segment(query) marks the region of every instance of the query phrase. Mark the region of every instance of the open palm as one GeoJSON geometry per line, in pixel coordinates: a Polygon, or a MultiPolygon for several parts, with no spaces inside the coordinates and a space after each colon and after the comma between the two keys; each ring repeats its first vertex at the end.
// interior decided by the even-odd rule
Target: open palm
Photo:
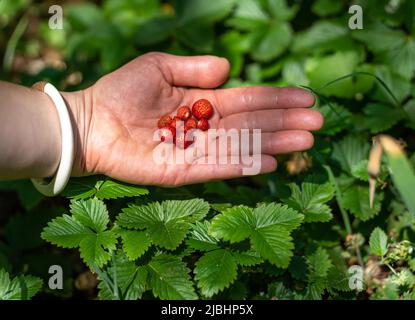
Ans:
{"type": "Polygon", "coordinates": [[[181,105],[191,106],[194,101],[205,98],[211,101],[215,109],[214,116],[209,121],[212,128],[236,129],[245,128],[262,130],[261,173],[272,172],[276,167],[275,154],[302,150],[312,147],[313,138],[309,131],[319,129],[323,121],[321,115],[316,111],[306,108],[314,104],[314,97],[306,91],[296,88],[251,87],[224,89],[215,89],[227,79],[230,65],[226,59],[212,56],[183,57],[160,53],[149,53],[138,58],[102,78],[87,90],[90,104],[84,120],[86,127],[83,148],[84,163],[81,174],[102,173],[117,179],[133,183],[170,186],[237,177],[242,175],[243,164],[156,164],[153,159],[154,150],[160,142],[153,139],[157,121],[163,115],[172,113],[181,105]]]}

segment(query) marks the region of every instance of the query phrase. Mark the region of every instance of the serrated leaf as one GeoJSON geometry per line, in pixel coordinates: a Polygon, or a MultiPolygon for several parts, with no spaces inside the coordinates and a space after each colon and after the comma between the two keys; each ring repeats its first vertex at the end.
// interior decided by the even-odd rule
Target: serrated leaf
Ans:
{"type": "Polygon", "coordinates": [[[232,254],[234,258],[234,259],[237,263],[238,264],[242,266],[253,266],[259,264],[263,262],[263,260],[261,256],[257,251],[253,250],[249,250],[247,251],[240,252],[236,251],[233,251],[232,254]]]}
{"type": "Polygon", "coordinates": [[[319,16],[324,17],[335,14],[341,11],[343,7],[343,3],[339,1],[325,0],[318,0],[313,3],[312,8],[312,12],[318,15],[319,16]]]}
{"type": "MultiPolygon", "coordinates": [[[[371,71],[372,66],[368,65],[360,65],[363,61],[363,57],[357,50],[350,50],[346,51],[338,51],[332,54],[324,56],[317,56],[311,57],[306,60],[305,67],[306,73],[310,82],[310,87],[315,88],[319,88],[324,86],[331,81],[351,73],[358,71],[363,71],[367,72],[371,71]]],[[[358,93],[362,94],[370,90],[374,83],[374,79],[372,77],[358,76],[354,78],[350,77],[319,90],[319,93],[324,95],[350,99],[354,97],[358,93]]]]}
{"type": "Polygon", "coordinates": [[[365,120],[367,128],[369,128],[372,133],[378,133],[389,129],[395,125],[398,121],[404,118],[405,114],[402,109],[398,109],[384,104],[376,103],[370,103],[364,108],[365,120]]]}
{"type": "Polygon", "coordinates": [[[178,19],[178,23],[181,25],[191,26],[200,25],[204,25],[213,23],[221,19],[230,13],[231,10],[236,1],[234,0],[226,0],[211,2],[207,2],[204,0],[184,0],[180,1],[175,1],[175,9],[178,19]]]}
{"type": "Polygon", "coordinates": [[[4,269],[0,269],[0,300],[28,300],[32,298],[41,288],[43,283],[42,279],[28,275],[21,275],[12,279],[10,277],[8,273],[4,269]]]}
{"type": "Polygon", "coordinates": [[[375,216],[380,212],[381,208],[381,203],[383,199],[384,194],[381,192],[376,193],[374,204],[372,209],[369,205],[369,191],[368,187],[358,186],[352,186],[345,191],[343,195],[343,203],[344,208],[349,210],[352,214],[358,218],[363,221],[367,221],[375,216]]]}
{"type": "Polygon", "coordinates": [[[117,239],[115,234],[111,231],[105,231],[94,234],[94,232],[88,236],[83,238],[79,245],[80,251],[80,256],[90,269],[94,270],[94,265],[101,267],[107,263],[111,257],[111,253],[116,247],[117,239]]]}
{"type": "Polygon", "coordinates": [[[255,29],[259,27],[268,21],[270,17],[267,14],[264,9],[259,2],[251,0],[239,0],[233,15],[232,18],[228,19],[227,22],[228,25],[244,30],[250,30],[255,29]]]}
{"type": "Polygon", "coordinates": [[[306,297],[309,299],[321,299],[321,296],[326,288],[328,287],[328,282],[327,278],[329,271],[332,267],[332,263],[328,254],[326,250],[318,246],[318,249],[311,255],[307,256],[308,274],[308,281],[309,283],[306,290],[306,297]]]}
{"type": "Polygon", "coordinates": [[[90,199],[88,200],[84,200],[72,201],[70,205],[70,210],[73,215],[73,217],[77,220],[83,225],[92,229],[96,232],[100,232],[105,230],[109,221],[109,217],[108,212],[106,206],[103,201],[96,199],[90,199]]]}
{"type": "Polygon", "coordinates": [[[214,217],[212,221],[210,229],[210,233],[216,237],[221,238],[232,243],[241,241],[245,239],[250,235],[252,231],[252,227],[255,223],[252,209],[248,207],[244,206],[236,206],[226,210],[221,214],[214,217]]]}
{"type": "Polygon", "coordinates": [[[196,263],[194,271],[198,286],[205,297],[210,297],[226,288],[235,281],[237,274],[237,265],[230,251],[223,249],[220,249],[211,251],[203,255],[196,263]]]}
{"type": "MultiPolygon", "coordinates": [[[[147,269],[143,266],[137,266],[133,261],[128,261],[127,257],[123,254],[118,253],[114,258],[112,264],[105,270],[112,280],[116,279],[117,287],[119,288],[120,298],[124,300],[135,300],[139,299],[147,288],[146,282],[147,280],[147,269]]],[[[117,298],[110,290],[101,278],[98,287],[100,289],[99,294],[100,299],[105,300],[112,300],[117,298]]]]}
{"type": "Polygon", "coordinates": [[[78,221],[72,217],[65,214],[63,216],[54,219],[46,226],[41,234],[42,239],[61,247],[66,248],[73,248],[77,247],[84,238],[89,236],[94,235],[93,231],[85,227],[78,221]]]}
{"type": "Polygon", "coordinates": [[[326,104],[319,106],[314,107],[314,109],[318,110],[322,115],[324,119],[324,125],[320,130],[315,133],[319,134],[328,135],[332,136],[340,132],[345,129],[349,128],[350,123],[352,114],[346,108],[339,104],[335,103],[330,103],[330,106],[326,104]]]}
{"type": "Polygon", "coordinates": [[[376,227],[372,232],[370,236],[369,242],[371,253],[376,255],[380,257],[382,257],[386,254],[387,250],[387,236],[383,230],[378,227],[376,227]]]}
{"type": "Polygon", "coordinates": [[[322,46],[326,45],[327,43],[335,41],[339,39],[343,39],[348,33],[347,28],[343,25],[324,20],[322,21],[318,21],[309,28],[302,32],[299,32],[295,37],[292,50],[297,53],[299,52],[303,53],[305,51],[312,51],[317,49],[322,46]]]}
{"type": "Polygon", "coordinates": [[[258,28],[250,35],[251,41],[251,47],[252,49],[251,54],[254,59],[258,61],[269,61],[277,57],[283,53],[289,46],[291,42],[292,38],[292,29],[288,23],[283,23],[275,21],[271,21],[270,24],[265,24],[258,28]]]}
{"type": "Polygon", "coordinates": [[[127,208],[123,209],[121,214],[117,218],[117,222],[122,226],[127,228],[146,229],[151,240],[155,244],[167,249],[175,249],[182,242],[189,230],[192,222],[202,219],[209,212],[209,204],[201,199],[194,199],[190,200],[173,200],[165,201],[161,203],[155,202],[145,205],[131,205],[127,208]]]}
{"type": "Polygon", "coordinates": [[[148,286],[152,289],[154,296],[163,299],[183,299],[190,300],[197,299],[197,296],[194,290],[193,285],[190,279],[189,272],[190,271],[182,261],[177,257],[167,254],[159,254],[152,259],[147,266],[148,274],[148,286]]]}
{"type": "Polygon", "coordinates": [[[121,235],[123,244],[123,250],[127,256],[131,260],[135,260],[143,255],[147,251],[151,244],[151,241],[145,231],[122,230],[118,230],[117,233],[121,235]]]}
{"type": "Polygon", "coordinates": [[[296,211],[280,204],[271,203],[267,204],[263,204],[253,210],[247,207],[243,206],[234,207],[225,211],[213,219],[210,232],[217,237],[233,242],[239,242],[249,237],[251,242],[252,248],[258,252],[272,263],[280,267],[287,267],[292,254],[293,244],[290,232],[301,224],[303,216],[296,211]]]}
{"type": "Polygon", "coordinates": [[[319,177],[315,176],[308,176],[301,185],[301,191],[297,184],[290,184],[291,194],[289,198],[282,200],[288,205],[304,215],[305,219],[303,220],[306,222],[318,222],[316,221],[325,222],[331,220],[332,217],[331,208],[324,204],[332,199],[334,195],[334,186],[329,182],[325,182],[319,181],[319,177]]]}
{"type": "Polygon", "coordinates": [[[350,173],[353,166],[363,160],[368,158],[370,146],[369,142],[362,139],[354,136],[348,135],[340,141],[334,144],[333,151],[332,155],[333,159],[337,160],[343,170],[350,173]]]}
{"type": "Polygon", "coordinates": [[[218,244],[219,240],[215,237],[209,234],[210,222],[206,220],[202,222],[197,221],[193,226],[191,230],[188,238],[186,242],[189,247],[197,250],[204,251],[208,251],[218,249],[218,244]]]}
{"type": "Polygon", "coordinates": [[[95,196],[101,199],[114,199],[118,198],[139,196],[148,194],[148,190],[138,186],[109,179],[102,176],[89,176],[91,177],[75,178],[71,178],[63,193],[64,196],[77,200],[82,199],[87,199],[95,196]]]}
{"type": "Polygon", "coordinates": [[[150,192],[146,189],[138,186],[111,180],[105,180],[100,186],[98,190],[95,195],[97,197],[101,199],[113,199],[125,197],[133,197],[145,195],[150,192]]]}
{"type": "Polygon", "coordinates": [[[268,260],[272,263],[282,268],[287,268],[291,259],[294,246],[292,242],[292,239],[287,230],[279,226],[274,226],[270,226],[264,227],[257,231],[254,231],[251,236],[251,242],[252,248],[260,253],[262,257],[268,260]]]}

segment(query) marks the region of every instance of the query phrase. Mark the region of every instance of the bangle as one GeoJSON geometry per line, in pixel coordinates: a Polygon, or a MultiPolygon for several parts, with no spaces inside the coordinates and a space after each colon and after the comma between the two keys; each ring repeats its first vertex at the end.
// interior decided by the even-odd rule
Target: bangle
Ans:
{"type": "Polygon", "coordinates": [[[38,90],[42,91],[50,97],[54,104],[57,110],[60,122],[61,140],[61,153],[60,162],[56,172],[52,180],[40,179],[31,179],[34,186],[39,192],[46,196],[54,196],[63,191],[69,179],[72,169],[74,158],[74,138],[71,120],[69,114],[66,104],[58,90],[50,83],[43,82],[39,82],[32,86],[38,90]]]}

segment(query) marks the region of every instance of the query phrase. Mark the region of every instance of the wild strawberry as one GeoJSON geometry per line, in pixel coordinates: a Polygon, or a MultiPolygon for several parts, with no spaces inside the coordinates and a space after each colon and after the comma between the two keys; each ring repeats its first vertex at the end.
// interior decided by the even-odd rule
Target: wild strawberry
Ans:
{"type": "Polygon", "coordinates": [[[170,123],[170,126],[174,128],[175,129],[176,129],[181,125],[183,125],[183,121],[177,116],[176,115],[170,123]]]}
{"type": "Polygon", "coordinates": [[[169,143],[175,142],[174,141],[176,133],[175,129],[170,126],[166,126],[160,129],[159,130],[159,134],[161,141],[169,143]]]}
{"type": "Polygon", "coordinates": [[[187,130],[196,129],[197,127],[197,122],[194,118],[190,118],[186,120],[184,126],[184,128],[187,132],[187,130]]]}
{"type": "Polygon", "coordinates": [[[180,131],[177,135],[175,141],[176,146],[182,149],[186,149],[195,141],[190,140],[190,138],[186,131],[180,131]]]}
{"type": "Polygon", "coordinates": [[[209,128],[209,124],[208,120],[204,119],[206,118],[200,118],[202,119],[198,120],[197,125],[197,129],[199,129],[203,131],[207,131],[209,128]]]}
{"type": "Polygon", "coordinates": [[[164,115],[166,116],[163,116],[159,119],[157,124],[158,128],[162,128],[166,126],[170,125],[170,123],[172,120],[172,118],[168,115],[164,115]]]}
{"type": "Polygon", "coordinates": [[[198,119],[203,119],[201,118],[208,119],[213,115],[214,110],[211,103],[208,100],[204,99],[200,99],[195,102],[192,107],[192,112],[194,116],[198,119]]]}
{"type": "Polygon", "coordinates": [[[190,118],[191,116],[191,111],[189,107],[185,106],[182,106],[178,108],[177,113],[177,117],[184,121],[190,118]]]}

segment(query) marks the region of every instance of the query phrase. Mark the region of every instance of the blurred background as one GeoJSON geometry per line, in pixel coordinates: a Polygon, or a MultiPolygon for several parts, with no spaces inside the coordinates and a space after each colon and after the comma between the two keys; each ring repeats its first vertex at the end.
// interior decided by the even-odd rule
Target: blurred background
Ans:
{"type": "MultiPolygon", "coordinates": [[[[29,86],[40,80],[50,81],[62,90],[76,90],[89,86],[102,76],[141,54],[151,51],[160,51],[183,55],[212,54],[227,57],[233,66],[226,87],[264,84],[280,86],[301,85],[313,88],[323,97],[315,107],[327,118],[324,127],[317,135],[315,147],[309,152],[280,156],[282,163],[277,172],[265,177],[239,179],[225,184],[235,189],[240,201],[255,203],[267,196],[275,197],[279,194],[261,191],[272,181],[274,188],[287,181],[301,180],[304,174],[319,171],[323,162],[331,164],[342,189],[366,190],[367,180],[363,172],[367,162],[354,169],[350,165],[366,160],[372,136],[381,132],[386,132],[403,141],[410,156],[415,146],[415,108],[413,79],[415,67],[415,0],[366,0],[356,1],[334,0],[216,0],[178,0],[174,1],[150,0],[54,1],[0,0],[0,79],[29,86]],[[363,8],[363,30],[353,30],[348,26],[351,15],[348,10],[353,3],[363,8]],[[50,29],[49,21],[53,14],[48,12],[51,5],[61,5],[63,10],[63,29],[50,29]],[[378,76],[394,94],[395,99],[372,76],[356,75],[322,88],[327,83],[352,72],[366,72],[378,76]]],[[[60,197],[45,199],[33,189],[29,181],[0,182],[0,266],[16,273],[25,272],[46,277],[45,271],[51,262],[61,264],[72,277],[66,277],[65,290],[58,294],[62,297],[89,297],[95,294],[82,286],[82,281],[88,281],[88,273],[76,254],[65,256],[56,248],[45,247],[39,236],[41,230],[51,218],[66,211],[68,200],[60,197]]],[[[393,199],[394,190],[388,187],[378,201],[386,200],[370,222],[357,222],[363,235],[374,226],[387,224],[390,215],[404,211],[393,199]]],[[[224,189],[207,185],[187,187],[192,193],[204,192],[214,197],[224,189]]],[[[358,220],[367,208],[351,208],[351,212],[358,220]]]]}

